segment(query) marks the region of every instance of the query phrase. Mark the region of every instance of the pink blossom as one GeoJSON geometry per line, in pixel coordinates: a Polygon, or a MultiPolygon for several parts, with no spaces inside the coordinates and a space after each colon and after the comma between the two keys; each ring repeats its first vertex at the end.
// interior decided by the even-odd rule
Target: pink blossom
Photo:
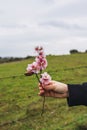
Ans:
{"type": "Polygon", "coordinates": [[[27,70],[27,73],[33,73],[31,72],[35,73],[39,73],[40,69],[40,67],[38,63],[36,62],[31,63],[33,64],[28,64],[28,66],[26,70],[27,70]]]}
{"type": "Polygon", "coordinates": [[[39,46],[41,47],[38,46],[36,48],[35,46],[35,51],[39,52],[43,50],[43,47],[39,46]]]}
{"type": "Polygon", "coordinates": [[[35,46],[35,51],[39,51],[39,46],[37,46],[36,48],[35,46]]]}
{"type": "Polygon", "coordinates": [[[47,66],[48,64],[46,58],[41,57],[43,56],[37,56],[39,57],[35,57],[37,58],[35,59],[38,64],[39,67],[40,65],[40,70],[44,70],[47,66]]]}
{"type": "Polygon", "coordinates": [[[41,66],[42,71],[43,70],[46,69],[46,68],[48,64],[46,59],[44,59],[46,58],[42,59],[41,66]]]}
{"type": "Polygon", "coordinates": [[[40,51],[39,54],[39,56],[44,57],[46,57],[43,51],[40,51]]]}
{"type": "Polygon", "coordinates": [[[40,47],[38,46],[34,49],[36,50],[38,54],[36,58],[35,57],[35,62],[31,63],[33,64],[28,64],[27,71],[28,74],[31,75],[35,73],[38,73],[42,71],[40,70],[44,70],[46,68],[48,64],[43,50],[43,47],[40,47]]]}
{"type": "Polygon", "coordinates": [[[48,85],[49,84],[51,80],[51,76],[46,72],[42,73],[44,74],[41,74],[40,82],[41,82],[43,86],[48,85]]]}
{"type": "Polygon", "coordinates": [[[46,57],[43,50],[43,47],[40,47],[38,46],[34,49],[37,51],[38,55],[35,60],[40,68],[40,70],[44,70],[47,66],[48,65],[47,62],[46,57]]]}

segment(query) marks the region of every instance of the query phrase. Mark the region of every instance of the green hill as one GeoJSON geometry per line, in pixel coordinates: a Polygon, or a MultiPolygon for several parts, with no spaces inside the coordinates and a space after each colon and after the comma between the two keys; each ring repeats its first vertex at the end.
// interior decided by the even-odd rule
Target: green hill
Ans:
{"type": "MultiPolygon", "coordinates": [[[[80,106],[68,107],[66,99],[46,98],[45,107],[45,111],[42,117],[41,116],[43,98],[38,96],[38,91],[39,93],[38,87],[38,83],[34,75],[30,77],[28,77],[24,76],[25,71],[28,63],[31,63],[34,59],[32,58],[27,60],[16,62],[6,63],[0,64],[0,130],[86,130],[87,128],[87,107],[83,106],[80,106]]],[[[48,63],[48,67],[46,70],[52,77],[55,81],[56,80],[66,83],[78,83],[87,82],[87,54],[72,54],[74,55],[53,56],[49,56],[47,57],[48,63]]]]}

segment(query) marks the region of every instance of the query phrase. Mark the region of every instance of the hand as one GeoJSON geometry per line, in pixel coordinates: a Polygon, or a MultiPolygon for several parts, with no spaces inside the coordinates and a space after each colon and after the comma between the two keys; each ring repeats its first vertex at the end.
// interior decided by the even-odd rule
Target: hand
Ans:
{"type": "Polygon", "coordinates": [[[40,89],[39,95],[42,96],[53,97],[64,98],[68,97],[68,88],[67,84],[62,83],[60,82],[54,81],[52,80],[48,85],[44,86],[43,87],[40,83],[39,86],[39,91],[40,89]]]}

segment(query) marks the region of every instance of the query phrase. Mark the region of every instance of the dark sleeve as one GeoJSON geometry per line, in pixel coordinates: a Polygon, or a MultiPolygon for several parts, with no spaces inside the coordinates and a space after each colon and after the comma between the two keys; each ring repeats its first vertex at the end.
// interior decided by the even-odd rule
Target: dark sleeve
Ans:
{"type": "Polygon", "coordinates": [[[84,105],[86,105],[87,107],[87,83],[82,83],[84,84],[68,84],[69,97],[67,99],[68,105],[71,106],[84,105]]]}

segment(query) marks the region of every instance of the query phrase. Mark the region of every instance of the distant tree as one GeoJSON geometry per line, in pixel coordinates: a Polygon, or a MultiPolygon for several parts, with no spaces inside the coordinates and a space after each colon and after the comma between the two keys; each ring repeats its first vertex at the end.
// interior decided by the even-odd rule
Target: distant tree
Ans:
{"type": "Polygon", "coordinates": [[[75,49],[71,49],[73,50],[70,50],[70,54],[80,53],[79,52],[79,51],[75,49]]]}
{"type": "Polygon", "coordinates": [[[85,50],[85,53],[87,53],[87,50],[85,50]]]}

